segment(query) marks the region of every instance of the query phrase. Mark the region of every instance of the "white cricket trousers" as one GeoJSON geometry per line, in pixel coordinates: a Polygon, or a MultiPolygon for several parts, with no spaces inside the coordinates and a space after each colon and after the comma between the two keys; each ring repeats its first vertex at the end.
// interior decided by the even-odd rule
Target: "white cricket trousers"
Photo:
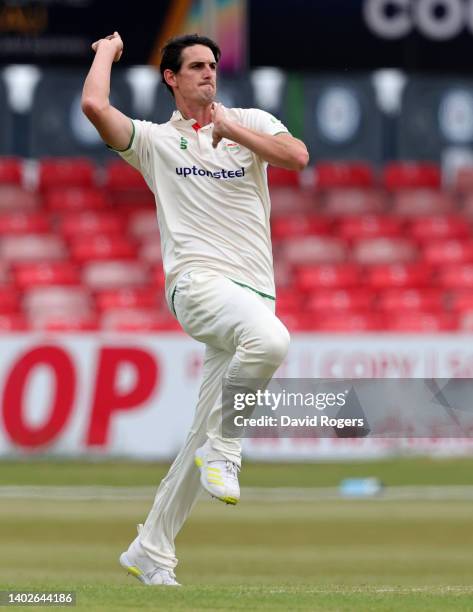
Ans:
{"type": "Polygon", "coordinates": [[[158,488],[153,506],[139,535],[141,544],[150,557],[161,567],[172,569],[177,565],[174,540],[196,502],[202,489],[200,482],[200,473],[194,462],[194,452],[206,442],[217,459],[223,457],[241,466],[241,445],[239,439],[222,438],[221,429],[221,413],[222,379],[258,379],[269,380],[285,358],[289,345],[289,332],[274,313],[275,301],[262,296],[250,289],[241,286],[218,273],[201,270],[194,270],[182,275],[176,285],[174,296],[174,307],[176,315],[184,330],[195,339],[206,344],[203,374],[194,420],[184,445],[158,488]]]}

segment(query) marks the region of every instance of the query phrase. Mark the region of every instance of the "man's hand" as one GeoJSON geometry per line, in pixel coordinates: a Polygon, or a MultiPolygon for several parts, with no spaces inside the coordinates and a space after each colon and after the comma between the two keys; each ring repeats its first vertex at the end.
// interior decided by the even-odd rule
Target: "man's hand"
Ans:
{"type": "Polygon", "coordinates": [[[115,49],[114,62],[118,62],[122,54],[123,50],[123,42],[118,32],[115,31],[113,34],[94,42],[91,46],[93,51],[96,52],[102,43],[109,44],[113,45],[115,49]],[[104,42],[108,40],[110,42],[104,42]]]}
{"type": "Polygon", "coordinates": [[[211,118],[214,125],[212,134],[213,138],[212,141],[212,145],[215,149],[222,139],[228,137],[231,126],[234,123],[228,119],[225,112],[225,109],[222,104],[214,102],[211,107],[211,118]]]}

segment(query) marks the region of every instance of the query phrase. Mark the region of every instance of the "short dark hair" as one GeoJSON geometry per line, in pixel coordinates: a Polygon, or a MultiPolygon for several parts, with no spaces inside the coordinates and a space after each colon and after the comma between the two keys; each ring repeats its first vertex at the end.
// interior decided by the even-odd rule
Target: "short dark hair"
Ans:
{"type": "Polygon", "coordinates": [[[162,55],[160,66],[162,81],[166,86],[170,92],[174,95],[172,88],[166,82],[164,78],[164,71],[170,69],[175,73],[179,72],[182,65],[182,50],[188,47],[196,45],[203,45],[208,47],[212,52],[218,64],[221,56],[221,51],[219,47],[214,41],[207,37],[196,34],[188,34],[182,36],[171,38],[166,44],[161,51],[162,55]]]}

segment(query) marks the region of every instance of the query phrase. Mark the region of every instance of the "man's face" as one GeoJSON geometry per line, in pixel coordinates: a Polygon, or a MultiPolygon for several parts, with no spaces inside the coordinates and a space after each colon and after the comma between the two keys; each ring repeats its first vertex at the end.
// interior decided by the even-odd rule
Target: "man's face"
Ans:
{"type": "Polygon", "coordinates": [[[181,56],[182,62],[180,70],[176,73],[172,73],[171,81],[176,99],[182,98],[185,102],[198,103],[205,105],[210,103],[214,100],[216,93],[216,62],[211,49],[203,45],[193,45],[184,49],[181,56]]]}

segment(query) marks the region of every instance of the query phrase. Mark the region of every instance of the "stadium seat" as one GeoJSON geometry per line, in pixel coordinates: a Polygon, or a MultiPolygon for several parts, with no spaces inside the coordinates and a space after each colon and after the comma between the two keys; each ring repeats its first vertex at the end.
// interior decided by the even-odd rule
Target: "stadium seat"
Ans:
{"type": "Polygon", "coordinates": [[[385,188],[390,191],[394,191],[402,189],[423,188],[440,189],[441,185],[441,172],[439,166],[435,164],[426,162],[407,162],[394,162],[386,165],[382,174],[382,182],[385,188]]]}
{"type": "Polygon", "coordinates": [[[44,196],[44,203],[46,208],[52,212],[83,211],[102,210],[110,207],[110,201],[108,196],[105,191],[95,188],[69,187],[54,187],[47,190],[44,196]]]}
{"type": "Polygon", "coordinates": [[[300,184],[300,177],[297,171],[290,170],[273,166],[268,166],[268,183],[270,187],[293,187],[298,188],[300,184]]]}
{"type": "Polygon", "coordinates": [[[469,332],[469,333],[473,332],[473,311],[467,311],[469,312],[460,313],[458,317],[458,330],[464,332],[469,332]]]}
{"type": "Polygon", "coordinates": [[[411,217],[431,215],[444,215],[453,212],[455,208],[455,203],[450,194],[444,192],[426,189],[419,189],[415,190],[403,190],[393,195],[392,213],[406,217],[411,217]]]}
{"type": "Polygon", "coordinates": [[[315,184],[318,190],[326,190],[340,187],[347,188],[367,188],[375,186],[375,179],[372,167],[368,164],[361,162],[321,162],[316,165],[315,170],[315,184]]]}
{"type": "Polygon", "coordinates": [[[80,283],[80,276],[77,267],[69,262],[64,262],[35,263],[17,264],[13,270],[13,277],[16,284],[20,289],[26,289],[32,287],[59,285],[76,285],[80,283]]]}
{"type": "Polygon", "coordinates": [[[443,292],[439,289],[427,288],[411,288],[407,289],[388,289],[379,294],[377,301],[377,305],[380,310],[389,314],[394,314],[409,311],[442,312],[446,305],[443,292]]]}
{"type": "Polygon", "coordinates": [[[355,264],[351,263],[332,264],[326,265],[298,266],[295,272],[295,285],[299,292],[310,292],[321,289],[323,290],[327,289],[348,288],[358,286],[361,281],[361,268],[355,264]]]}
{"type": "Polygon", "coordinates": [[[375,190],[353,189],[332,189],[325,194],[322,209],[324,214],[332,216],[340,216],[372,214],[379,214],[385,211],[388,205],[385,196],[380,192],[375,190]]]}
{"type": "Polygon", "coordinates": [[[278,317],[284,324],[290,332],[311,332],[315,330],[316,326],[315,320],[313,314],[302,312],[283,312],[278,313],[278,317]]]}
{"type": "Polygon", "coordinates": [[[390,313],[386,320],[386,329],[390,331],[399,332],[405,332],[416,333],[420,332],[427,333],[444,332],[457,330],[458,324],[458,319],[453,313],[437,313],[415,312],[404,312],[401,314],[390,313]]]}
{"type": "Polygon", "coordinates": [[[74,260],[80,263],[95,260],[106,260],[133,259],[136,255],[136,247],[127,237],[119,235],[84,235],[80,237],[76,237],[71,241],[70,248],[71,254],[74,260]]]}
{"type": "Polygon", "coordinates": [[[18,158],[10,157],[0,157],[0,185],[6,185],[4,184],[15,185],[20,185],[22,181],[22,162],[18,158]]]}
{"type": "Polygon", "coordinates": [[[21,186],[13,185],[0,185],[0,211],[5,212],[9,211],[13,212],[28,211],[36,210],[40,207],[41,199],[38,194],[27,190],[21,186]]]}
{"type": "Polygon", "coordinates": [[[276,296],[276,311],[278,314],[283,313],[298,313],[301,309],[303,300],[299,292],[293,287],[277,287],[276,296]]]}
{"type": "Polygon", "coordinates": [[[10,266],[5,262],[1,260],[0,261],[0,283],[5,284],[7,284],[10,280],[10,266]]]}
{"type": "Polygon", "coordinates": [[[450,310],[454,312],[464,313],[467,312],[473,312],[473,288],[467,290],[459,290],[453,293],[448,294],[448,302],[450,310]]]}
{"type": "Polygon", "coordinates": [[[141,239],[150,236],[159,238],[159,230],[156,210],[146,209],[148,210],[141,210],[135,211],[130,214],[129,222],[128,222],[130,234],[137,239],[141,239]]]}
{"type": "Polygon", "coordinates": [[[473,193],[473,166],[462,166],[455,172],[452,188],[459,194],[473,193]]]}
{"type": "Polygon", "coordinates": [[[83,314],[87,313],[93,309],[93,301],[88,291],[82,287],[60,286],[54,286],[52,287],[36,287],[29,289],[24,292],[23,303],[23,308],[26,313],[38,315],[63,313],[76,314],[83,314]]]}
{"type": "Polygon", "coordinates": [[[67,251],[64,243],[60,237],[52,234],[26,234],[28,235],[8,236],[3,237],[0,241],[0,259],[12,263],[18,262],[35,261],[35,262],[61,260],[67,257],[67,251]]]}
{"type": "Polygon", "coordinates": [[[272,231],[271,231],[273,240],[281,240],[297,236],[318,235],[327,235],[330,231],[332,225],[329,219],[313,214],[295,213],[295,214],[273,217],[271,225],[272,231]]]}
{"type": "Polygon", "coordinates": [[[27,320],[23,314],[0,314],[0,333],[6,332],[10,332],[25,331],[29,328],[27,320]]]}
{"type": "Polygon", "coordinates": [[[464,240],[452,239],[450,240],[437,240],[426,244],[424,250],[423,257],[426,262],[433,265],[452,264],[456,263],[461,264],[473,262],[473,240],[464,240]]]}
{"type": "Polygon", "coordinates": [[[443,265],[439,268],[437,276],[437,282],[439,286],[448,289],[473,289],[473,263],[454,265],[451,264],[443,265]]]}
{"type": "Polygon", "coordinates": [[[86,158],[44,158],[39,161],[38,172],[38,189],[41,191],[51,188],[64,187],[92,187],[95,183],[95,166],[92,161],[86,158]]]}
{"type": "Polygon", "coordinates": [[[96,296],[96,306],[99,311],[122,308],[155,309],[157,310],[163,307],[163,294],[155,288],[149,287],[138,287],[136,288],[130,287],[128,288],[111,290],[99,292],[96,296]]]}
{"type": "Polygon", "coordinates": [[[9,212],[7,213],[0,214],[0,235],[11,234],[45,233],[50,231],[49,219],[44,213],[34,212],[9,212]]]}
{"type": "Polygon", "coordinates": [[[149,189],[141,173],[129,164],[119,159],[109,161],[105,168],[105,188],[110,191],[143,191],[148,193],[149,189]]]}
{"type": "Polygon", "coordinates": [[[96,316],[92,313],[65,313],[55,312],[51,313],[45,312],[31,314],[28,318],[29,325],[31,329],[52,332],[80,332],[95,331],[99,329],[98,320],[96,316]]]}
{"type": "Polygon", "coordinates": [[[401,264],[403,263],[393,264],[374,265],[366,270],[364,277],[366,284],[374,289],[387,289],[395,287],[403,288],[418,287],[425,287],[430,285],[432,281],[432,267],[423,262],[401,264]]]}
{"type": "Polygon", "coordinates": [[[435,215],[412,220],[408,226],[407,230],[411,237],[421,242],[425,242],[440,239],[448,239],[465,238],[471,235],[471,229],[467,220],[459,215],[435,215]]]}
{"type": "Polygon", "coordinates": [[[84,264],[82,278],[85,285],[92,290],[97,291],[109,289],[119,289],[125,287],[136,287],[143,286],[148,284],[149,278],[147,270],[143,263],[136,261],[112,261],[95,261],[84,264]]]}
{"type": "Polygon", "coordinates": [[[402,235],[403,223],[399,218],[386,215],[359,215],[345,217],[340,219],[336,232],[342,238],[349,241],[363,238],[382,237],[396,237],[402,235]]]}
{"type": "Polygon", "coordinates": [[[353,258],[357,263],[366,265],[389,264],[410,262],[415,260],[418,254],[415,244],[411,241],[404,238],[389,238],[379,237],[377,238],[367,238],[356,241],[353,247],[353,258]]]}
{"type": "Polygon", "coordinates": [[[154,309],[122,308],[114,310],[108,310],[103,313],[100,320],[100,329],[108,331],[134,332],[159,331],[181,331],[181,327],[177,320],[168,312],[158,312],[154,309]]]}
{"type": "Polygon", "coordinates": [[[311,312],[317,313],[317,318],[322,313],[330,314],[337,311],[368,312],[372,307],[374,298],[373,293],[369,290],[361,288],[354,288],[350,289],[325,289],[322,291],[317,291],[305,301],[305,309],[311,312]]]}
{"type": "Polygon", "coordinates": [[[317,211],[320,207],[320,203],[319,199],[313,190],[308,188],[280,187],[273,186],[270,190],[271,210],[274,216],[279,215],[317,211]]]}
{"type": "Polygon", "coordinates": [[[384,326],[384,320],[380,314],[376,313],[363,313],[339,312],[337,313],[328,313],[314,321],[313,329],[319,332],[340,333],[352,333],[380,331],[384,326]]]}
{"type": "Polygon", "coordinates": [[[66,239],[77,237],[86,234],[125,234],[124,222],[122,216],[115,212],[111,211],[94,211],[90,210],[83,212],[73,212],[63,213],[59,225],[60,230],[66,239]]]}
{"type": "Polygon", "coordinates": [[[0,287],[0,315],[9,314],[13,314],[19,311],[19,297],[15,287],[9,285],[5,285],[1,284],[0,287]]]}
{"type": "Polygon", "coordinates": [[[141,246],[139,251],[140,259],[144,262],[153,265],[162,262],[162,256],[161,245],[159,237],[153,236],[144,241],[141,246]]]}
{"type": "Polygon", "coordinates": [[[294,238],[286,240],[282,246],[282,251],[287,262],[292,265],[303,264],[332,263],[340,262],[345,260],[347,255],[347,248],[345,242],[336,238],[320,236],[307,236],[299,238],[294,238]]]}

